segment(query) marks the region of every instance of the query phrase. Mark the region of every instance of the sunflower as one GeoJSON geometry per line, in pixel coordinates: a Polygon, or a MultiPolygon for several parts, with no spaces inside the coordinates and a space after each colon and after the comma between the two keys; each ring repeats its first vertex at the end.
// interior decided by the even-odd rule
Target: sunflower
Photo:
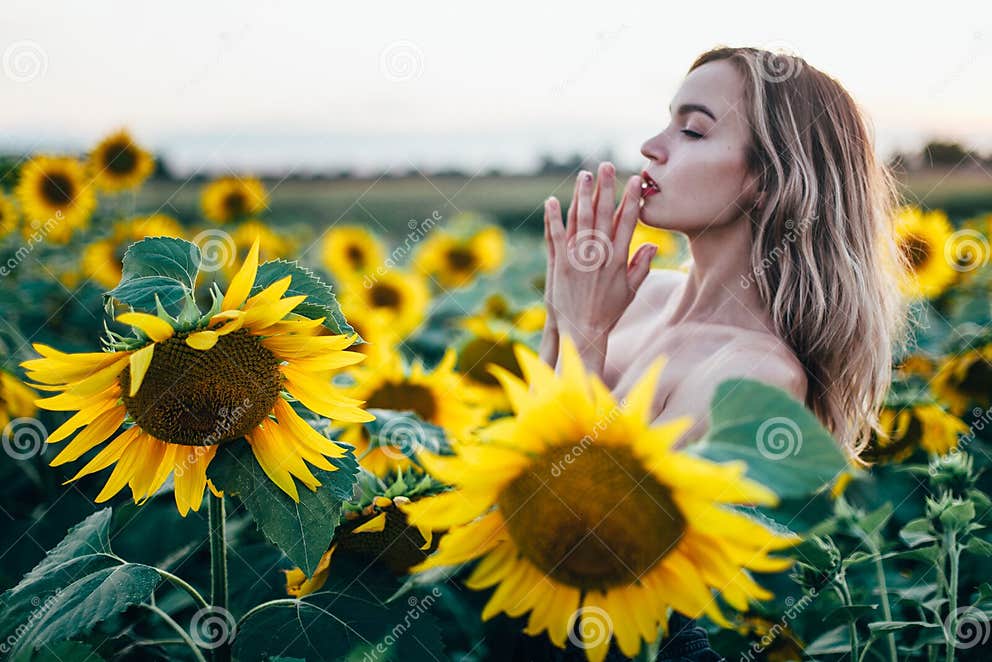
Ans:
{"type": "Polygon", "coordinates": [[[0,369],[0,434],[13,418],[28,417],[33,417],[37,411],[34,402],[37,395],[14,375],[0,369]]]}
{"type": "Polygon", "coordinates": [[[949,258],[947,250],[953,229],[945,213],[940,210],[925,212],[914,206],[904,206],[896,213],[894,227],[897,245],[905,257],[910,271],[902,275],[900,287],[904,295],[917,298],[936,298],[955,282],[958,273],[949,258]]]}
{"type": "Polygon", "coordinates": [[[35,156],[22,167],[16,191],[26,221],[22,230],[25,237],[31,237],[34,232],[41,232],[51,241],[57,243],[67,243],[74,230],[87,228],[96,203],[96,198],[86,174],[83,164],[76,160],[68,157],[35,156]]]}
{"type": "Polygon", "coordinates": [[[224,223],[261,212],[266,208],[268,197],[265,187],[258,178],[229,176],[217,179],[209,183],[203,190],[201,201],[204,214],[209,220],[224,223]]]}
{"type": "Polygon", "coordinates": [[[7,196],[0,192],[0,238],[12,233],[18,228],[19,218],[17,210],[12,200],[7,196]]]}
{"type": "Polygon", "coordinates": [[[655,244],[659,248],[656,257],[669,257],[677,255],[679,251],[679,244],[673,232],[659,228],[653,227],[638,220],[629,247],[628,260],[632,258],[634,254],[641,246],[647,243],[655,244]]]}
{"type": "Polygon", "coordinates": [[[121,281],[123,264],[123,255],[129,245],[134,242],[150,236],[164,236],[180,238],[183,234],[183,228],[176,219],[164,214],[156,214],[149,216],[139,216],[115,224],[110,237],[93,241],[84,247],[80,260],[80,264],[84,276],[95,281],[107,289],[115,287],[121,281]]]}
{"type": "Polygon", "coordinates": [[[992,403],[992,342],[982,346],[948,358],[938,368],[930,387],[936,396],[948,405],[951,412],[958,416],[963,415],[969,404],[976,403],[984,407],[992,403]]]}
{"type": "Polygon", "coordinates": [[[361,402],[340,395],[329,381],[336,370],[364,359],[362,354],[344,351],[355,338],[347,335],[316,336],[314,329],[324,318],[313,320],[290,313],[306,296],[283,297],[292,279],[287,275],[249,298],[258,267],[258,241],[224,295],[215,288],[212,310],[190,325],[142,312],[126,312],[116,319],[141,331],[137,339],[112,334],[111,351],[70,355],[38,343],[33,346],[44,357],[21,364],[42,389],[62,393],[36,401],[44,409],[78,412],[49,436],[48,443],[56,443],[83,429],[51,462],[53,466],[73,461],[110,438],[126,420],[135,422],[105,446],[69,482],[117,463],[96,501],[107,501],[127,483],[137,504],[152,496],[174,471],[176,503],[182,516],[201,505],[207,467],[220,444],[245,437],[265,474],[294,500],[299,501],[294,475],[313,491],[320,484],[303,460],[328,471],[336,468],[325,458],[342,456],[346,451],[311,428],[285,399],[284,391],[314,412],[342,422],[365,422],[375,418],[360,408],[361,402]]]}
{"type": "Polygon", "coordinates": [[[362,279],[352,278],[341,281],[341,306],[346,318],[364,311],[375,319],[375,323],[391,327],[396,336],[403,338],[419,327],[425,318],[430,298],[430,291],[424,279],[417,274],[395,270],[391,270],[381,274],[368,275],[362,279]]]}
{"type": "Polygon", "coordinates": [[[546,320],[546,311],[543,304],[536,304],[521,308],[514,308],[503,294],[493,293],[484,302],[481,309],[477,314],[463,318],[460,323],[462,327],[471,330],[474,324],[498,325],[507,325],[523,333],[529,333],[539,331],[543,328],[546,320]]]}
{"type": "Polygon", "coordinates": [[[897,373],[903,377],[907,377],[915,375],[928,380],[934,373],[936,367],[933,358],[922,352],[908,355],[902,359],[896,367],[897,373]]]}
{"type": "Polygon", "coordinates": [[[360,509],[349,509],[345,503],[344,520],[338,527],[331,545],[321,558],[313,575],[308,578],[301,568],[284,569],[287,594],[299,598],[320,590],[327,581],[332,557],[336,550],[357,554],[364,559],[381,562],[395,575],[406,575],[410,567],[424,561],[428,555],[436,549],[438,539],[430,529],[409,526],[406,516],[396,505],[410,503],[411,499],[405,496],[388,497],[379,494],[366,506],[360,509]]]}
{"type": "Polygon", "coordinates": [[[959,434],[967,433],[969,427],[956,416],[946,412],[938,404],[919,402],[907,406],[885,407],[880,411],[879,420],[881,433],[873,434],[871,442],[861,455],[864,460],[874,463],[898,463],[911,456],[918,447],[928,452],[943,455],[957,447],[959,434]]]}
{"type": "Polygon", "coordinates": [[[654,642],[660,629],[667,632],[669,606],[693,619],[705,613],[722,626],[730,628],[710,590],[716,588],[728,604],[740,611],[748,609],[748,600],[773,597],[752,579],[746,569],[769,573],[789,568],[793,560],[768,556],[767,551],[793,546],[800,537],[778,534],[724,504],[778,504],[776,494],[743,476],[747,466],[741,461],[718,464],[672,449],[675,442],[693,423],[688,416],[649,428],[651,401],[666,357],[658,358],[620,404],[595,374],[587,374],[570,336],[563,336],[560,376],[523,345],[514,347],[527,382],[498,367],[492,368],[512,401],[514,416],[494,421],[480,443],[457,444],[453,457],[418,453],[426,470],[456,489],[402,506],[411,525],[448,530],[434,555],[411,571],[481,559],[465,583],[474,590],[498,585],[481,614],[484,621],[503,611],[513,618],[531,612],[525,632],[536,636],[546,629],[553,644],[562,648],[576,618],[581,618],[580,632],[585,637],[605,615],[612,631],[583,645],[590,660],[603,660],[613,635],[625,656],[636,656],[642,640],[654,642]]]}
{"type": "Polygon", "coordinates": [[[347,316],[347,320],[354,330],[365,342],[356,344],[348,349],[368,354],[378,350],[382,346],[392,347],[399,343],[401,339],[383,316],[374,312],[355,307],[347,316]]]}
{"type": "Polygon", "coordinates": [[[461,287],[468,284],[479,274],[491,273],[499,268],[503,263],[506,243],[503,230],[496,226],[489,226],[469,235],[463,236],[441,230],[435,230],[420,248],[414,261],[415,266],[421,273],[431,276],[444,288],[461,287]]]}
{"type": "MultiPolygon", "coordinates": [[[[397,346],[382,345],[370,352],[368,361],[350,371],[356,383],[345,391],[348,396],[364,401],[366,407],[414,412],[420,419],[444,429],[447,434],[456,439],[465,438],[488,420],[490,411],[479,402],[467,397],[462,377],[453,370],[456,359],[455,351],[449,348],[439,363],[429,372],[418,359],[408,369],[397,346]]],[[[411,463],[399,448],[387,447],[369,448],[369,440],[364,426],[352,425],[341,436],[341,440],[354,445],[361,464],[374,475],[382,476],[396,468],[408,468],[411,463]]]]}
{"type": "Polygon", "coordinates": [[[101,140],[90,154],[88,163],[93,179],[100,189],[110,192],[114,192],[137,188],[151,175],[154,169],[154,159],[150,154],[138,146],[126,130],[121,130],[101,140]]]}
{"type": "Polygon", "coordinates": [[[328,271],[339,279],[365,275],[384,263],[385,259],[384,249],[378,238],[366,228],[356,225],[340,225],[332,228],[326,233],[322,241],[322,261],[328,271]]]}
{"type": "Polygon", "coordinates": [[[461,320],[461,326],[471,333],[459,350],[456,368],[465,378],[470,388],[469,395],[481,401],[489,402],[494,411],[509,411],[511,402],[497,379],[488,369],[488,365],[497,365],[520,378],[523,374],[514,349],[517,336],[512,329],[505,326],[501,328],[490,322],[470,318],[461,320]]]}

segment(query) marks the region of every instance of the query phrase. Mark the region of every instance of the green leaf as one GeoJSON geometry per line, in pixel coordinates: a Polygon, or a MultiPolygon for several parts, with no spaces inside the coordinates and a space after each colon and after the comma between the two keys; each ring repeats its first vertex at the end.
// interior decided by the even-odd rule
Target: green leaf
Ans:
{"type": "Polygon", "coordinates": [[[837,654],[851,654],[851,647],[847,625],[840,625],[822,634],[804,648],[804,654],[811,656],[837,654]]]}
{"type": "Polygon", "coordinates": [[[156,295],[164,308],[171,314],[175,315],[181,310],[183,301],[191,294],[184,284],[174,279],[162,276],[140,276],[124,281],[104,295],[105,303],[109,307],[110,300],[115,299],[139,311],[155,315],[156,309],[156,295]]]}
{"type": "Polygon", "coordinates": [[[438,588],[411,590],[400,599],[388,600],[396,592],[398,580],[380,566],[368,564],[369,560],[346,553],[335,552],[328,580],[323,589],[293,603],[281,603],[260,609],[240,624],[234,643],[234,659],[246,662],[263,661],[274,655],[298,657],[314,662],[372,659],[377,661],[423,662],[446,659],[437,621],[432,612],[439,605],[441,593],[438,588]]]}
{"type": "Polygon", "coordinates": [[[43,646],[30,658],[31,662],[66,662],[70,660],[77,660],[85,662],[101,662],[105,659],[90,645],[82,642],[72,641],[63,641],[43,646]]]}
{"type": "MultiPolygon", "coordinates": [[[[303,295],[307,297],[303,302],[294,308],[292,312],[314,319],[325,317],[323,325],[336,334],[354,334],[354,330],[347,321],[340,308],[331,286],[323,281],[309,269],[300,265],[295,261],[273,260],[259,266],[251,293],[253,295],[275,282],[287,276],[291,276],[291,284],[284,297],[303,295]]],[[[359,337],[359,342],[365,341],[359,337]]]]}
{"type": "Polygon", "coordinates": [[[711,425],[703,440],[689,447],[689,451],[717,462],[744,460],[748,466],[748,477],[770,488],[783,498],[800,497],[813,492],[834,479],[848,464],[839,444],[820,423],[812,412],[782,389],[749,379],[730,379],[718,385],[710,406],[711,425]]]}
{"type": "Polygon", "coordinates": [[[236,441],[223,444],[208,468],[208,474],[217,488],[240,498],[267,539],[277,546],[309,576],[313,575],[321,557],[328,548],[341,515],[342,501],[351,497],[358,465],[351,451],[340,458],[329,458],[329,462],[340,468],[333,472],[311,467],[311,471],[321,484],[314,492],[298,481],[297,486],[300,501],[296,502],[270,479],[259,464],[247,442],[236,441]]]}
{"type": "Polygon", "coordinates": [[[881,535],[881,530],[892,515],[894,510],[891,502],[887,502],[880,507],[864,516],[858,524],[866,533],[877,538],[881,535]]]}
{"type": "Polygon", "coordinates": [[[3,594],[0,611],[0,636],[11,642],[10,657],[29,656],[31,651],[51,643],[67,640],[89,631],[97,623],[147,599],[159,583],[160,577],[156,569],[140,564],[123,563],[110,555],[109,540],[110,508],[95,512],[70,530],[62,541],[13,588],[3,594]]]}
{"type": "Polygon", "coordinates": [[[987,542],[977,537],[971,537],[965,547],[968,552],[978,555],[992,558],[992,543],[987,542]]]}
{"type": "Polygon", "coordinates": [[[948,529],[963,530],[975,517],[975,510],[974,503],[970,501],[962,501],[964,502],[951,503],[940,513],[939,518],[942,524],[948,529]]]}
{"type": "Polygon", "coordinates": [[[925,518],[918,518],[907,523],[899,532],[899,537],[910,547],[915,547],[924,543],[930,542],[934,542],[936,539],[932,533],[929,521],[925,518]]]}
{"type": "Polygon", "coordinates": [[[183,284],[189,291],[193,290],[201,259],[200,248],[192,243],[181,239],[169,237],[149,237],[130,245],[124,254],[121,283],[137,278],[153,276],[168,278],[183,284]]]}
{"type": "Polygon", "coordinates": [[[878,604],[856,604],[852,605],[842,605],[830,611],[822,620],[825,626],[831,626],[842,623],[847,624],[865,616],[874,616],[878,608],[878,604]]]}
{"type": "Polygon", "coordinates": [[[910,629],[918,629],[941,628],[939,624],[922,621],[878,621],[869,624],[869,628],[872,633],[880,633],[893,632],[910,629]]]}

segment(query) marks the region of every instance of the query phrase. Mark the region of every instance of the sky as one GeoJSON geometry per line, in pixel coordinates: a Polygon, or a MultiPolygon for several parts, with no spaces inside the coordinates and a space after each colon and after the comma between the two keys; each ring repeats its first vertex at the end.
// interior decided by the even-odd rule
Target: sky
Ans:
{"type": "Polygon", "coordinates": [[[747,45],[791,52],[840,81],[870,116],[879,151],[916,150],[928,139],[958,140],[987,154],[992,148],[992,4],[979,2],[875,3],[840,0],[816,4],[789,2],[571,2],[503,0],[497,3],[413,2],[338,3],[259,0],[149,3],[97,0],[56,2],[5,0],[0,25],[0,151],[85,150],[102,136],[123,125],[179,172],[225,170],[308,172],[348,168],[371,172],[404,167],[528,170],[542,153],[596,155],[609,148],[621,167],[639,167],[641,143],[668,125],[668,105],[695,56],[716,45],[747,45]]]}

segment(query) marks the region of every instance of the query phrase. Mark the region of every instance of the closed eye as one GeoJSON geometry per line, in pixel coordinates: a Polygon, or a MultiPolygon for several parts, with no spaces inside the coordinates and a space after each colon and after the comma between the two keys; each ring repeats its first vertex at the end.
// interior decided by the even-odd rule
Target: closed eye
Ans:
{"type": "Polygon", "coordinates": [[[703,135],[691,130],[685,129],[680,132],[689,136],[694,140],[701,139],[703,135]]]}

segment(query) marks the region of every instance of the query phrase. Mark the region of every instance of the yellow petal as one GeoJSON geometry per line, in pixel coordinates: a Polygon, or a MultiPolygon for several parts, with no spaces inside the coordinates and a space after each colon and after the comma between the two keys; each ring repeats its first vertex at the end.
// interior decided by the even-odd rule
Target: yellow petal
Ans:
{"type": "Polygon", "coordinates": [[[139,329],[154,342],[159,342],[168,339],[174,334],[174,330],[171,324],[165,320],[150,314],[138,312],[127,312],[116,317],[117,321],[130,325],[139,329]]]}
{"type": "Polygon", "coordinates": [[[155,347],[155,343],[152,343],[130,354],[130,363],[131,379],[129,397],[134,397],[138,392],[152,360],[155,347]]]}
{"type": "Polygon", "coordinates": [[[226,310],[239,309],[244,303],[250,292],[255,280],[258,266],[259,238],[257,235],[243,264],[232,279],[222,302],[222,308],[226,310]]]}
{"type": "Polygon", "coordinates": [[[216,344],[219,337],[217,332],[210,330],[203,330],[190,334],[185,340],[187,345],[195,349],[203,351],[211,349],[216,344]]]}

